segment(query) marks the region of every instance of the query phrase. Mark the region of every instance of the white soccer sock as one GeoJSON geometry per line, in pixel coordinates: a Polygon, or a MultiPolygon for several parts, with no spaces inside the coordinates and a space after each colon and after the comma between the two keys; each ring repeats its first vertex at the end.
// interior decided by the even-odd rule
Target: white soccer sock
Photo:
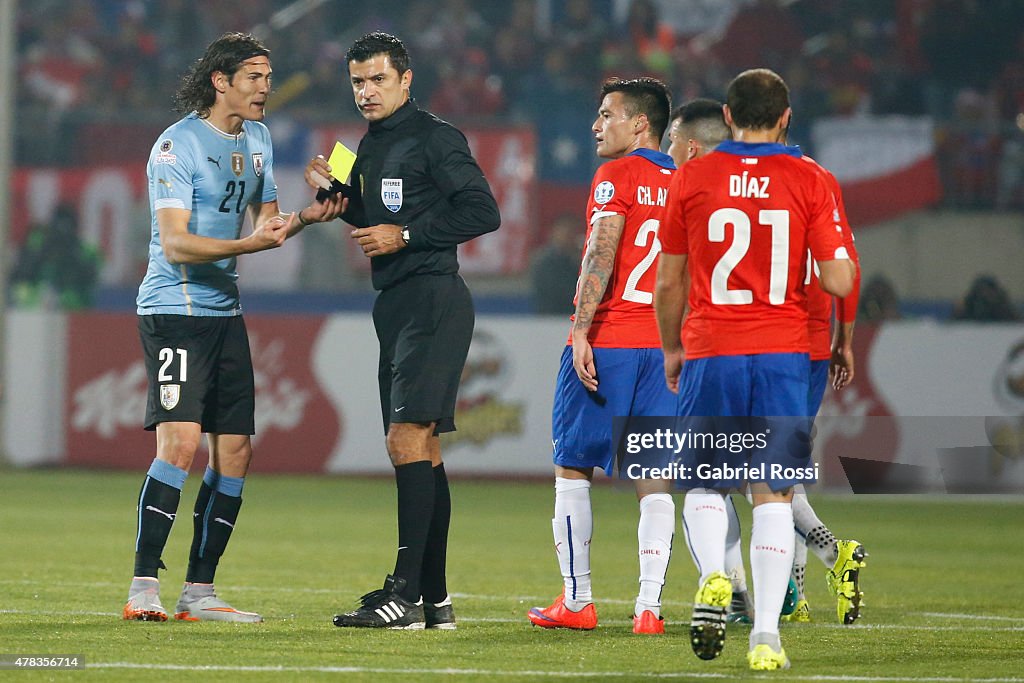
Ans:
{"type": "Polygon", "coordinates": [[[672,495],[665,492],[645,495],[639,502],[640,516],[638,526],[638,539],[640,574],[639,580],[640,586],[638,597],[636,601],[634,615],[640,616],[644,610],[651,610],[656,617],[660,617],[660,597],[671,555],[671,548],[675,525],[675,507],[672,495]]]}
{"type": "Polygon", "coordinates": [[[794,537],[795,548],[794,551],[794,558],[792,570],[792,576],[798,588],[798,599],[805,599],[804,584],[806,570],[807,556],[807,544],[804,538],[799,534],[795,532],[794,537]]]}
{"type": "Polygon", "coordinates": [[[806,545],[828,568],[832,567],[836,559],[835,537],[823,522],[818,517],[808,501],[804,487],[798,484],[794,488],[794,495],[792,504],[795,529],[806,539],[806,545]]]}
{"type": "Polygon", "coordinates": [[[556,551],[565,587],[565,606],[576,612],[592,601],[590,569],[590,545],[593,528],[593,519],[590,498],[591,483],[587,480],[555,477],[555,509],[552,524],[556,551]]]}
{"type": "Polygon", "coordinates": [[[728,529],[728,517],[724,496],[713,489],[696,488],[686,492],[682,517],[684,530],[688,547],[699,572],[701,584],[712,573],[717,571],[724,572],[725,556],[725,541],[728,529]]]}
{"type": "Polygon", "coordinates": [[[793,563],[794,541],[792,508],[789,503],[773,502],[754,506],[750,548],[750,559],[756,604],[752,633],[778,633],[778,623],[786,593],[793,563]]]}
{"type": "Polygon", "coordinates": [[[728,527],[727,531],[724,563],[725,569],[731,580],[734,593],[747,591],[745,568],[744,569],[741,546],[741,529],[737,510],[732,496],[726,496],[726,506],[728,517],[728,527]]]}

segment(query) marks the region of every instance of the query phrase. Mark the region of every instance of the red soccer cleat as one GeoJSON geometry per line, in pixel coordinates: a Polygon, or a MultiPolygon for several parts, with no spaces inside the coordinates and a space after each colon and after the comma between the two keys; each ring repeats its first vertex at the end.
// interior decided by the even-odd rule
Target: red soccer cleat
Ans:
{"type": "Polygon", "coordinates": [[[589,603],[581,610],[577,612],[572,611],[564,606],[564,593],[556,598],[552,605],[546,608],[535,607],[530,610],[527,616],[534,625],[546,628],[564,628],[580,630],[593,630],[597,625],[597,617],[594,603],[589,603]]]}
{"type": "Polygon", "coordinates": [[[639,634],[665,634],[665,621],[663,617],[656,617],[651,610],[646,610],[639,616],[633,616],[633,632],[639,634]]]}

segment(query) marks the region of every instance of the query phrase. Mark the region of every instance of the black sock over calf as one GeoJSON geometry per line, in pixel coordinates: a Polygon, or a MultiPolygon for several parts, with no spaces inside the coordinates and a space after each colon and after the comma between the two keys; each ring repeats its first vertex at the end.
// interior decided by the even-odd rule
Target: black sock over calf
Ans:
{"type": "Polygon", "coordinates": [[[203,583],[213,583],[218,563],[228,543],[237,518],[242,501],[240,497],[229,496],[214,490],[204,481],[198,494],[194,511],[194,534],[186,577],[186,582],[203,583]]]}
{"type": "Polygon", "coordinates": [[[446,583],[446,566],[447,544],[451,513],[451,497],[448,481],[443,463],[433,468],[435,497],[433,514],[430,525],[424,554],[421,577],[421,590],[424,601],[436,604],[444,600],[448,594],[446,583]]]}
{"type": "Polygon", "coordinates": [[[406,580],[407,584],[401,594],[403,598],[416,603],[420,598],[420,579],[423,568],[423,563],[435,502],[435,487],[433,469],[430,461],[418,461],[395,467],[398,504],[398,540],[399,548],[393,574],[406,580]]]}
{"type": "Polygon", "coordinates": [[[138,529],[135,559],[134,576],[141,577],[157,577],[158,569],[165,568],[160,558],[173,523],[179,503],[181,491],[177,488],[147,476],[140,493],[138,508],[138,529]]]}

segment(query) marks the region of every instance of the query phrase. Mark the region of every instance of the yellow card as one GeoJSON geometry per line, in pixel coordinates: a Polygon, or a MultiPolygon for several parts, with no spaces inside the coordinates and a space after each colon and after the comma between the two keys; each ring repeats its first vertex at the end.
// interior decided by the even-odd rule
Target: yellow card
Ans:
{"type": "Polygon", "coordinates": [[[356,159],[356,154],[340,142],[336,142],[329,158],[328,163],[331,168],[331,175],[336,179],[343,183],[348,179],[356,159]]]}

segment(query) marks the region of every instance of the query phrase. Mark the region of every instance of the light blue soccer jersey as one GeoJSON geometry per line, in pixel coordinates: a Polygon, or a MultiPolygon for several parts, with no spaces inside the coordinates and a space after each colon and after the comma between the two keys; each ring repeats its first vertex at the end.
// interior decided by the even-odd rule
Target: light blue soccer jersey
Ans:
{"type": "Polygon", "coordinates": [[[137,297],[138,314],[171,314],[201,316],[233,316],[241,313],[237,284],[236,257],[200,264],[170,264],[162,251],[156,212],[164,207],[191,210],[188,228],[190,233],[218,239],[238,239],[248,206],[277,200],[277,188],[273,178],[273,151],[268,129],[261,122],[245,121],[239,135],[226,134],[192,113],[165,130],[151,150],[147,171],[152,219],[148,268],[137,297]]]}

